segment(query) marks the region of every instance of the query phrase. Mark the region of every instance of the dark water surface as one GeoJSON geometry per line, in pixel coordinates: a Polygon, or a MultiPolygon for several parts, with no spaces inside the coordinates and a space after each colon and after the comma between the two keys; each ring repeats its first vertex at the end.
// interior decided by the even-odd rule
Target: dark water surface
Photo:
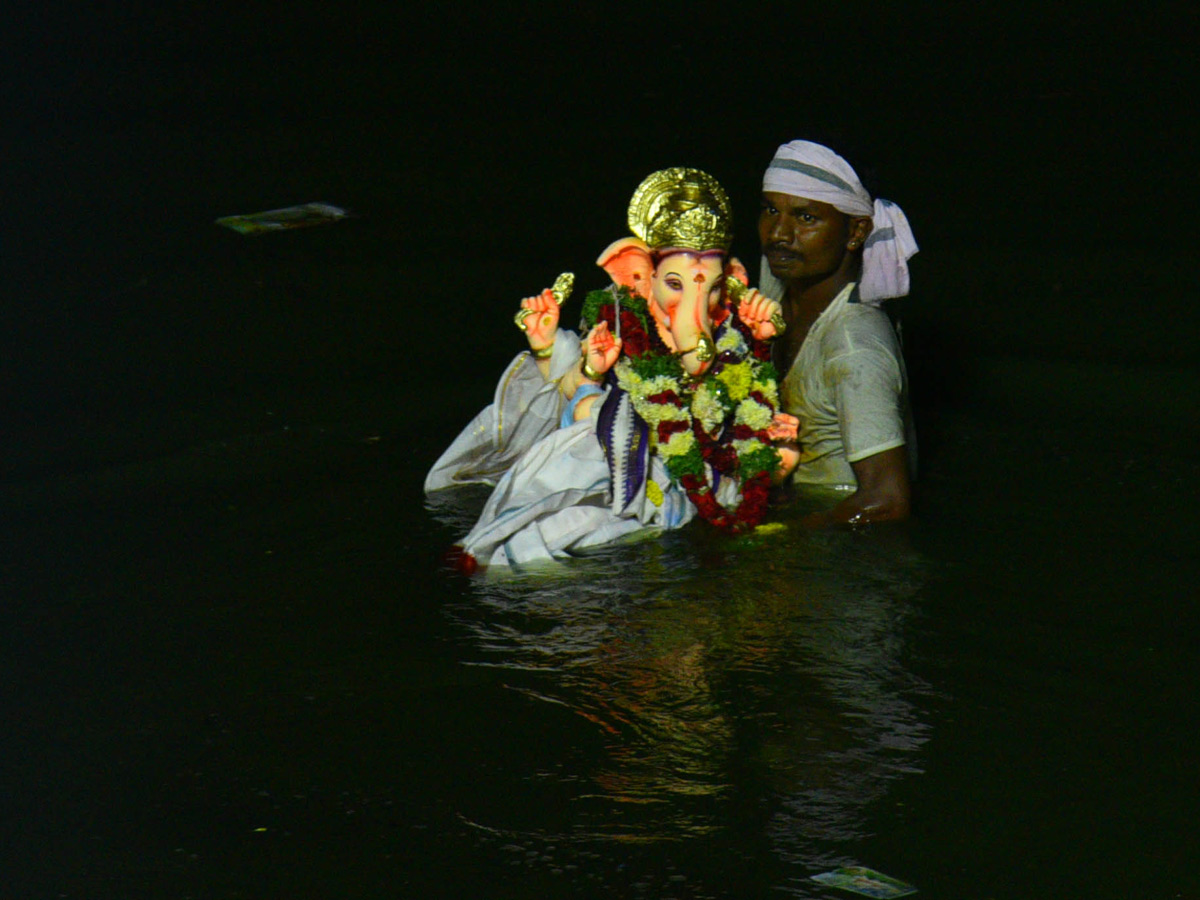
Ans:
{"type": "Polygon", "coordinates": [[[1196,461],[1151,441],[1094,449],[1099,433],[986,413],[952,415],[923,493],[920,519],[907,528],[810,535],[795,530],[796,509],[778,510],[778,532],[732,542],[696,528],[535,575],[465,581],[437,570],[437,555],[462,529],[454,523],[479,497],[424,510],[413,447],[435,450],[383,409],[345,420],[233,435],[153,459],[6,485],[5,662],[8,784],[4,824],[14,896],[130,897],[385,896],[589,896],[684,897],[827,896],[806,878],[840,863],[864,863],[915,882],[926,896],[1189,896],[1177,877],[1194,858],[1191,700],[1195,685],[1188,605],[1197,573],[1185,505],[1169,497],[1196,478],[1196,461]],[[1039,451],[993,459],[1036,425],[1039,451]],[[995,461],[981,478],[980,452],[995,461]]]}
{"type": "MultiPolygon", "coordinates": [[[[1120,137],[1150,133],[1171,147],[1183,129],[1156,117],[1172,102],[1098,65],[1118,46],[1152,74],[1171,75],[1179,57],[1151,31],[1081,29],[1064,13],[1039,13],[1042,39],[1009,54],[1025,25],[949,21],[945,36],[886,15],[877,33],[847,19],[787,63],[816,77],[782,82],[753,71],[692,83],[687,41],[630,37],[627,52],[660,65],[602,66],[595,58],[607,14],[584,3],[565,42],[533,14],[494,31],[384,12],[326,22],[317,11],[89,14],[56,31],[24,14],[45,65],[18,83],[7,177],[11,214],[4,223],[0,507],[0,634],[3,896],[23,898],[544,897],[728,898],[845,896],[808,880],[835,865],[861,863],[914,883],[926,898],[1196,897],[1195,673],[1198,396],[1196,274],[1167,267],[1196,230],[1154,231],[1156,198],[1171,197],[1172,162],[1120,137]],[[798,500],[775,509],[769,532],[733,541],[695,527],[542,572],[467,580],[442,570],[439,559],[483,501],[479,493],[424,499],[424,470],[489,395],[496,372],[520,345],[509,318],[516,301],[571,268],[592,288],[594,255],[622,232],[627,194],[648,170],[678,163],[705,165],[730,186],[742,222],[736,252],[752,260],[756,181],[775,144],[806,133],[871,149],[870,173],[908,212],[923,247],[902,313],[918,405],[922,467],[917,520],[901,527],[807,535],[798,500]],[[360,217],[329,227],[250,240],[212,226],[214,217],[321,199],[350,206],[360,217]],[[670,103],[684,88],[742,114],[699,139],[670,103]],[[853,38],[873,62],[833,78],[834,46],[853,38]]],[[[767,63],[780,57],[760,23],[753,31],[767,63]]]]}

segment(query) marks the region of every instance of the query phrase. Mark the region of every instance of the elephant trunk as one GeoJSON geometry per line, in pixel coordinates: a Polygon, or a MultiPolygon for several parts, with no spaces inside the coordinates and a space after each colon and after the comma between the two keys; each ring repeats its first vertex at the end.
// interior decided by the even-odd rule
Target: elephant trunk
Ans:
{"type": "Polygon", "coordinates": [[[676,341],[681,345],[688,349],[681,351],[681,362],[686,372],[692,376],[697,376],[706,371],[716,354],[715,346],[710,333],[702,332],[691,341],[689,348],[687,341],[676,341]]]}
{"type": "Polygon", "coordinates": [[[712,336],[712,321],[708,295],[703,284],[688,285],[691,290],[685,290],[683,300],[669,312],[669,328],[675,347],[688,374],[694,376],[702,374],[708,367],[715,356],[715,348],[712,336]]]}

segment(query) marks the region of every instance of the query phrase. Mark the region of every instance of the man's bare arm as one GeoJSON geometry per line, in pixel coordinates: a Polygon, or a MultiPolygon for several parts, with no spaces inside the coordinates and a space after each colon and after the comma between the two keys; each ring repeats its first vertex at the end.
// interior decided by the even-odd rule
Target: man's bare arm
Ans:
{"type": "Polygon", "coordinates": [[[911,490],[908,474],[907,450],[903,445],[851,463],[858,485],[856,492],[831,509],[807,516],[803,523],[812,527],[824,527],[832,525],[862,525],[908,519],[910,514],[911,490]]]}

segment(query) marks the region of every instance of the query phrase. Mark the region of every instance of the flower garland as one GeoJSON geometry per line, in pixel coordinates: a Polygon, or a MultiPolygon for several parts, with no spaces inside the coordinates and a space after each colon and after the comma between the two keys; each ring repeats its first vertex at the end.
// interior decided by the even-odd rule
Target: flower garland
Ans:
{"type": "MultiPolygon", "coordinates": [[[[636,412],[649,426],[651,451],[661,457],[673,481],[681,485],[704,519],[721,529],[737,532],[755,527],[765,514],[771,474],[779,466],[779,457],[767,434],[778,406],[777,373],[769,361],[769,344],[754,340],[744,325],[724,307],[718,312],[724,327],[718,327],[715,362],[698,379],[687,374],[677,355],[670,352],[653,326],[645,300],[620,287],[622,355],[612,370],[618,384],[629,396],[636,412]],[[708,469],[741,480],[741,499],[736,508],[727,510],[717,500],[709,482],[708,469]]],[[[604,319],[612,327],[615,319],[614,292],[608,290],[589,293],[584,305],[585,326],[604,319]]]]}

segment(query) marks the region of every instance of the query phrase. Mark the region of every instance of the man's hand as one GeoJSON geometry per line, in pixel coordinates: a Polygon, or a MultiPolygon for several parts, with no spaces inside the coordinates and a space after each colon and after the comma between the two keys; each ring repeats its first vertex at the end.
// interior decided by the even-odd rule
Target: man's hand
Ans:
{"type": "Polygon", "coordinates": [[[809,515],[802,522],[809,527],[824,527],[832,525],[848,525],[853,527],[884,522],[906,520],[910,514],[911,493],[906,447],[900,446],[851,463],[858,485],[856,492],[830,510],[809,515]]]}

